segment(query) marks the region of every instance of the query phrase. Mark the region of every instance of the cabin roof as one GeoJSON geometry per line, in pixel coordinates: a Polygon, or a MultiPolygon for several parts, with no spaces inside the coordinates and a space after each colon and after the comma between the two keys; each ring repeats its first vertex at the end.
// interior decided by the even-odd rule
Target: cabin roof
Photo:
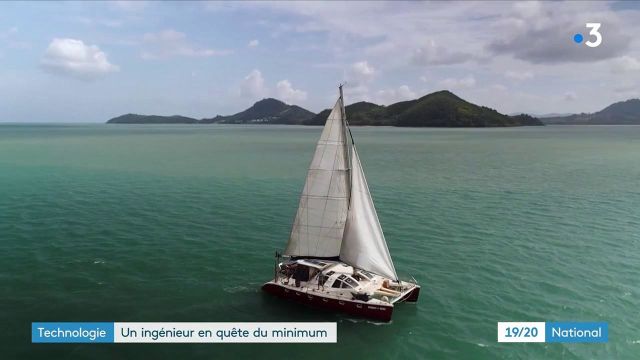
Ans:
{"type": "Polygon", "coordinates": [[[315,268],[320,270],[324,269],[327,265],[326,263],[313,260],[309,260],[299,259],[301,260],[297,260],[298,264],[306,266],[315,268]]]}

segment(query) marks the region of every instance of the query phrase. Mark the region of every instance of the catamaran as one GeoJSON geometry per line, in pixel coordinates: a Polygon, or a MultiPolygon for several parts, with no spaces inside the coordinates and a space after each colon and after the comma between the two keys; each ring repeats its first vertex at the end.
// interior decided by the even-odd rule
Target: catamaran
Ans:
{"type": "Polygon", "coordinates": [[[310,305],[386,322],[390,321],[396,303],[417,301],[421,287],[415,282],[401,281],[397,274],[379,221],[351,132],[346,117],[341,84],[338,99],[326,121],[309,169],[287,245],[283,255],[276,253],[273,279],[262,286],[262,290],[280,297],[290,299],[310,305]]]}

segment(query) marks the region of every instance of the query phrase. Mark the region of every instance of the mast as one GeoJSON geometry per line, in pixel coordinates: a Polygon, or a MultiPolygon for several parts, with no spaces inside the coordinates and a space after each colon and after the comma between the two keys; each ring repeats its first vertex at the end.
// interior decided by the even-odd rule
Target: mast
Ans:
{"type": "Polygon", "coordinates": [[[347,167],[347,180],[348,184],[347,191],[348,193],[349,209],[351,205],[351,198],[352,176],[352,154],[353,148],[355,144],[353,140],[346,116],[346,109],[344,104],[343,89],[344,84],[339,84],[339,98],[342,105],[342,119],[347,147],[346,145],[347,167]],[[352,146],[347,145],[350,138],[352,146]]]}

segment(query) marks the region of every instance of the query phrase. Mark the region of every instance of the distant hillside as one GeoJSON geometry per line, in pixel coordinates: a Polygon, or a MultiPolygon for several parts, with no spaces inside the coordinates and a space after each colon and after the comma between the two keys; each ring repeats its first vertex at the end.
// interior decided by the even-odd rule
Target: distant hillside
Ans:
{"type": "MultiPolygon", "coordinates": [[[[540,119],[554,117],[563,117],[568,116],[573,114],[570,113],[548,113],[544,114],[532,114],[532,116],[534,116],[540,119]]],[[[516,115],[518,114],[513,114],[516,115]]]]}
{"type": "MultiPolygon", "coordinates": [[[[350,125],[393,125],[390,120],[385,118],[385,107],[383,106],[364,101],[345,106],[346,114],[348,121],[350,125]]],[[[325,109],[303,124],[307,125],[323,125],[330,113],[331,109],[325,109]]]]}
{"type": "Polygon", "coordinates": [[[115,124],[195,124],[199,123],[206,124],[216,123],[233,124],[245,124],[249,123],[264,124],[301,124],[315,116],[315,114],[307,110],[296,105],[289,105],[281,101],[271,98],[267,98],[259,101],[249,108],[233,115],[226,116],[218,115],[212,118],[206,118],[201,120],[177,115],[169,116],[127,114],[110,119],[106,123],[115,124]]]}
{"type": "Polygon", "coordinates": [[[249,108],[241,112],[228,116],[217,116],[213,118],[203,119],[199,122],[204,123],[244,124],[249,123],[276,124],[300,124],[312,118],[315,114],[305,109],[295,105],[289,105],[276,99],[268,98],[259,101],[249,108]]]}
{"type": "Polygon", "coordinates": [[[197,119],[177,115],[169,116],[146,115],[132,114],[126,114],[111,119],[107,121],[107,123],[118,124],[191,124],[198,123],[197,119]]]}
{"type": "MultiPolygon", "coordinates": [[[[365,102],[356,103],[346,107],[346,113],[351,125],[387,125],[405,127],[491,127],[544,125],[538,119],[527,115],[507,116],[487,107],[475,105],[464,100],[449,91],[439,91],[427,95],[419,99],[394,103],[387,107],[365,102]]],[[[329,114],[329,110],[325,110],[305,124],[322,125],[329,114]]]]}
{"type": "Polygon", "coordinates": [[[510,116],[511,118],[516,120],[521,126],[535,126],[544,125],[544,123],[537,117],[532,116],[527,114],[521,114],[517,115],[512,115],[510,116]]]}
{"type": "MultiPolygon", "coordinates": [[[[524,114],[513,116],[504,115],[491,108],[476,105],[466,101],[448,91],[439,91],[427,95],[415,100],[404,101],[385,106],[367,102],[358,102],[345,107],[348,121],[352,125],[419,127],[491,127],[544,125],[537,118],[524,114]]],[[[129,114],[112,119],[106,123],[142,123],[161,124],[174,123],[189,124],[194,123],[209,124],[213,123],[228,124],[286,124],[323,125],[331,110],[324,110],[317,115],[296,105],[289,105],[283,102],[272,98],[267,98],[259,101],[247,109],[233,115],[226,116],[218,115],[214,117],[200,120],[179,116],[149,116],[129,114]]]]}
{"type": "Polygon", "coordinates": [[[629,100],[615,103],[595,113],[584,113],[558,117],[553,117],[542,119],[546,124],[567,125],[640,125],[640,99],[631,99],[629,100]]]}

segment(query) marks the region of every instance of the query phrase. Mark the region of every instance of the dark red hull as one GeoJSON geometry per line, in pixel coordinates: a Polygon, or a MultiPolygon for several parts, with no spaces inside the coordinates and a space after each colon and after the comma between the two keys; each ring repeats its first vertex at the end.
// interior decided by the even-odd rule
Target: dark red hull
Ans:
{"type": "MultiPolygon", "coordinates": [[[[288,299],[311,306],[336,311],[342,312],[359,317],[363,317],[379,321],[387,322],[391,320],[393,309],[393,305],[371,305],[361,301],[341,300],[309,294],[272,283],[265,283],[262,288],[264,291],[282,298],[288,299]]],[[[405,295],[400,301],[415,302],[419,294],[419,287],[405,295]]]]}
{"type": "Polygon", "coordinates": [[[416,286],[413,290],[401,298],[398,302],[417,302],[419,295],[420,291],[420,287],[418,286],[416,286]]]}

